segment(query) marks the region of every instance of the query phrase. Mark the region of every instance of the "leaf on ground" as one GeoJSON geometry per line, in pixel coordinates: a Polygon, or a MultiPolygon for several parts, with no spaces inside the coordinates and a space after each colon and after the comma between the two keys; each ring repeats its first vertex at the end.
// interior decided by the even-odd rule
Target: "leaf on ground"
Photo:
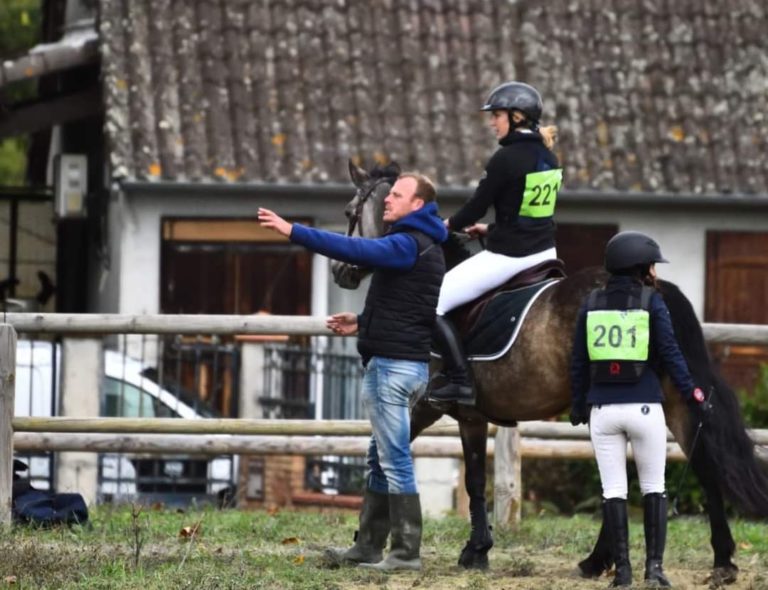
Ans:
{"type": "Polygon", "coordinates": [[[281,542],[284,545],[295,544],[299,544],[301,540],[297,537],[288,537],[283,539],[281,542]]]}
{"type": "Polygon", "coordinates": [[[275,506],[274,506],[267,509],[267,514],[270,516],[275,516],[279,511],[279,507],[275,506]]]}
{"type": "Polygon", "coordinates": [[[740,542],[738,546],[739,546],[740,549],[747,550],[752,548],[752,544],[748,542],[744,541],[745,542],[740,542]]]}
{"type": "Polygon", "coordinates": [[[305,559],[304,555],[300,555],[295,558],[294,557],[293,563],[297,565],[300,565],[304,563],[305,559]]]}
{"type": "Polygon", "coordinates": [[[185,539],[199,536],[201,533],[201,523],[196,523],[195,525],[187,526],[182,527],[179,532],[179,537],[185,539]]]}
{"type": "Polygon", "coordinates": [[[4,582],[8,585],[15,585],[17,582],[17,577],[14,575],[9,575],[4,577],[4,582]]]}

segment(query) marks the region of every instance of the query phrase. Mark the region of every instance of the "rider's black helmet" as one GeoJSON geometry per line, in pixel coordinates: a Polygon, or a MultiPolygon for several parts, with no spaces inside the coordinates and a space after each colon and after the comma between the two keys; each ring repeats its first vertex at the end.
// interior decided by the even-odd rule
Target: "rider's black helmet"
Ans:
{"type": "Polygon", "coordinates": [[[524,114],[530,122],[536,123],[540,120],[542,113],[543,105],[541,96],[537,90],[531,86],[520,82],[512,81],[503,84],[497,87],[491,92],[480,111],[507,110],[517,110],[524,114]]]}
{"type": "Polygon", "coordinates": [[[643,233],[632,231],[624,231],[611,238],[607,244],[605,254],[605,267],[607,271],[614,273],[642,265],[649,265],[653,263],[668,262],[662,255],[660,248],[657,242],[643,233]]]}

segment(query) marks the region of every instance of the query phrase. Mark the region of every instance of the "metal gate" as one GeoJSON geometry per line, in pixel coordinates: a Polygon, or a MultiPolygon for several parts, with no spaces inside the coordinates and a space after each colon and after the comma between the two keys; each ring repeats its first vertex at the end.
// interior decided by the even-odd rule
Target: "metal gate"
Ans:
{"type": "MultiPolygon", "coordinates": [[[[359,356],[325,351],[318,351],[310,347],[290,346],[265,346],[264,391],[268,394],[259,400],[268,418],[303,419],[362,419],[366,417],[362,403],[361,388],[363,371],[359,356]]],[[[305,489],[332,494],[359,494],[363,488],[366,469],[364,457],[319,456],[306,458],[305,489]]]]}

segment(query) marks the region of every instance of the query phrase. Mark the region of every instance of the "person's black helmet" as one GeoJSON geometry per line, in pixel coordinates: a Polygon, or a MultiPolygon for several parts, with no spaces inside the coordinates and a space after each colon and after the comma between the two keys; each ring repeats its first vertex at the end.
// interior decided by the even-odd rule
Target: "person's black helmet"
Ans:
{"type": "Polygon", "coordinates": [[[632,231],[624,231],[611,238],[606,246],[605,257],[605,269],[612,273],[642,265],[669,262],[662,255],[660,248],[657,242],[643,233],[632,231]]]}
{"type": "Polygon", "coordinates": [[[488,97],[485,103],[480,110],[482,111],[505,110],[517,110],[524,114],[531,122],[536,123],[540,120],[543,108],[542,98],[537,90],[528,84],[512,81],[503,84],[495,88],[488,97]]]}

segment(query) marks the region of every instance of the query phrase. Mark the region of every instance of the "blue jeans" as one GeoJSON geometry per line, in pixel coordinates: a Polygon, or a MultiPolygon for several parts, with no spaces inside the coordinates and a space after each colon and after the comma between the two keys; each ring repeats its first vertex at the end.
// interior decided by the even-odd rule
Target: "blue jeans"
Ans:
{"type": "Polygon", "coordinates": [[[368,363],[363,380],[363,400],[372,424],[372,434],[367,456],[369,470],[368,489],[383,494],[413,494],[417,492],[410,446],[410,399],[426,387],[428,379],[428,362],[372,357],[368,363]]]}

